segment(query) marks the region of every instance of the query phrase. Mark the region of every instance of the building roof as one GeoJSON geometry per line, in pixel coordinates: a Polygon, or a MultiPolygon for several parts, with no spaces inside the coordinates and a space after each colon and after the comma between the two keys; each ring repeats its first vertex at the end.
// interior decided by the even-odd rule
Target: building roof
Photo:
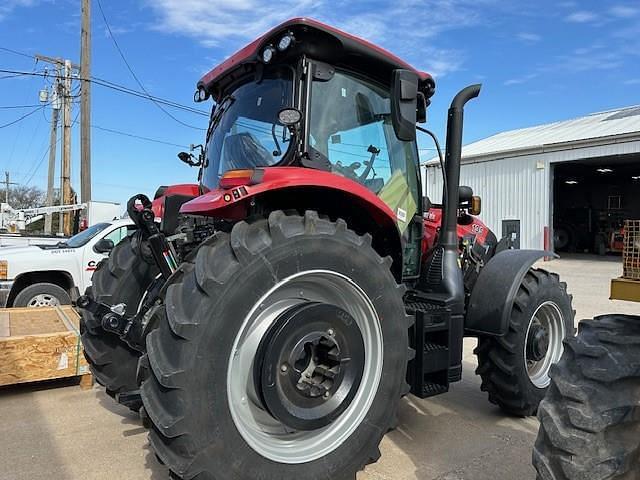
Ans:
{"type": "Polygon", "coordinates": [[[595,113],[574,119],[503,132],[467,145],[463,147],[462,155],[464,160],[473,160],[477,161],[488,160],[587,146],[599,145],[624,141],[640,140],[640,105],[595,113]]]}

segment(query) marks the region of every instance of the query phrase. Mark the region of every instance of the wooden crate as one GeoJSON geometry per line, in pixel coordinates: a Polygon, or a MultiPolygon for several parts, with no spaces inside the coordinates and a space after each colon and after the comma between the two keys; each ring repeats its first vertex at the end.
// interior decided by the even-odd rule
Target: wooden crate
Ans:
{"type": "Polygon", "coordinates": [[[28,382],[81,376],[81,386],[87,387],[93,384],[89,369],[83,354],[79,331],[79,316],[71,306],[61,307],[33,308],[13,308],[0,310],[0,386],[28,382]]]}

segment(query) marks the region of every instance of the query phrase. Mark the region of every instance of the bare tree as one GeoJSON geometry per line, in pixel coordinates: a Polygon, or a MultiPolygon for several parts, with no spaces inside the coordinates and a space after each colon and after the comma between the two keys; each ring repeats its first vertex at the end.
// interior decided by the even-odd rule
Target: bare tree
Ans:
{"type": "MultiPolygon", "coordinates": [[[[45,195],[44,191],[37,187],[33,186],[24,186],[20,185],[9,189],[9,204],[12,208],[16,209],[35,208],[33,207],[43,206],[45,201],[45,195]]],[[[5,198],[5,191],[0,189],[0,198],[3,202],[5,198]]]]}

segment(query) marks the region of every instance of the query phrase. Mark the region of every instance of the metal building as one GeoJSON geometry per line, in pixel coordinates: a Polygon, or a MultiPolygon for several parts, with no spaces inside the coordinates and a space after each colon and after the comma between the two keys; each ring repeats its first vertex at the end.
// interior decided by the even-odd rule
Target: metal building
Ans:
{"type": "MultiPolygon", "coordinates": [[[[521,248],[547,248],[563,251],[591,252],[602,254],[617,251],[624,219],[640,219],[640,105],[593,114],[575,119],[500,133],[463,147],[462,185],[469,185],[483,200],[482,220],[498,235],[512,234],[517,237],[521,248]]],[[[442,195],[442,177],[438,161],[432,160],[427,163],[423,184],[427,194],[434,203],[439,203],[442,195]]]]}

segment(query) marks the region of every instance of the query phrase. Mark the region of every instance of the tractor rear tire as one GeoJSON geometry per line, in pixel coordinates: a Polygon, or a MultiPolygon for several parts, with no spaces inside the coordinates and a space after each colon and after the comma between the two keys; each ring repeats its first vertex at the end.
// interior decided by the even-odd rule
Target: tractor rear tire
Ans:
{"type": "Polygon", "coordinates": [[[551,371],[552,383],[548,394],[541,404],[538,415],[541,423],[533,454],[533,463],[538,473],[538,480],[638,480],[640,476],[638,469],[640,461],[640,316],[604,315],[580,323],[578,337],[566,339],[563,358],[551,371]]]}
{"type": "Polygon", "coordinates": [[[144,408],[152,424],[148,439],[160,460],[171,470],[172,478],[207,480],[282,480],[355,479],[356,472],[379,458],[379,443],[394,419],[402,391],[406,391],[405,373],[409,356],[408,331],[412,318],[406,316],[403,304],[404,286],[398,285],[390,270],[391,258],[381,258],[371,246],[371,236],[360,236],[348,229],[344,221],[331,222],[308,210],[303,217],[275,211],[266,219],[235,224],[230,234],[218,232],[201,244],[196,255],[182,264],[165,290],[164,304],[154,312],[157,327],[147,335],[147,354],[140,359],[141,369],[151,368],[141,387],[144,408]],[[318,395],[306,383],[331,370],[339,381],[315,384],[327,389],[318,395]],[[313,309],[332,309],[339,305],[336,315],[310,316],[313,309]],[[325,422],[316,427],[316,406],[321,405],[325,422]],[[330,359],[338,363],[337,371],[325,368],[330,359]],[[334,343],[339,346],[325,351],[320,346],[334,343]],[[311,344],[317,333],[320,342],[317,348],[311,344]],[[310,416],[294,414],[299,407],[310,416]],[[350,376],[362,365],[362,375],[350,376]],[[345,397],[336,394],[344,387],[345,397]]]}
{"type": "MultiPolygon", "coordinates": [[[[137,247],[138,243],[137,237],[128,236],[117,244],[108,257],[99,263],[93,275],[93,286],[88,288],[86,293],[95,300],[111,305],[126,303],[126,314],[131,315],[135,314],[148,288],[158,274],[158,268],[144,260],[137,247]]],[[[137,365],[141,352],[133,349],[112,333],[106,332],[101,327],[91,327],[95,323],[92,314],[86,310],[82,310],[81,335],[85,357],[96,380],[105,388],[107,393],[114,398],[119,393],[135,390],[139,388],[136,378],[137,365]]],[[[137,411],[141,405],[131,405],[130,408],[137,411]]]]}
{"type": "Polygon", "coordinates": [[[519,416],[531,416],[536,414],[539,404],[546,394],[550,381],[548,374],[551,365],[559,361],[563,352],[562,340],[574,334],[574,312],[572,308],[572,296],[567,293],[566,283],[559,281],[558,275],[539,269],[531,268],[525,276],[518,290],[510,316],[508,331],[503,337],[480,337],[475,352],[478,357],[478,367],[476,371],[482,378],[481,390],[488,393],[490,402],[497,405],[507,414],[519,416]],[[530,349],[541,350],[535,342],[537,335],[547,335],[548,348],[542,347],[542,351],[531,352],[530,349]],[[538,360],[531,360],[534,354],[536,358],[543,357],[538,360]]]}

